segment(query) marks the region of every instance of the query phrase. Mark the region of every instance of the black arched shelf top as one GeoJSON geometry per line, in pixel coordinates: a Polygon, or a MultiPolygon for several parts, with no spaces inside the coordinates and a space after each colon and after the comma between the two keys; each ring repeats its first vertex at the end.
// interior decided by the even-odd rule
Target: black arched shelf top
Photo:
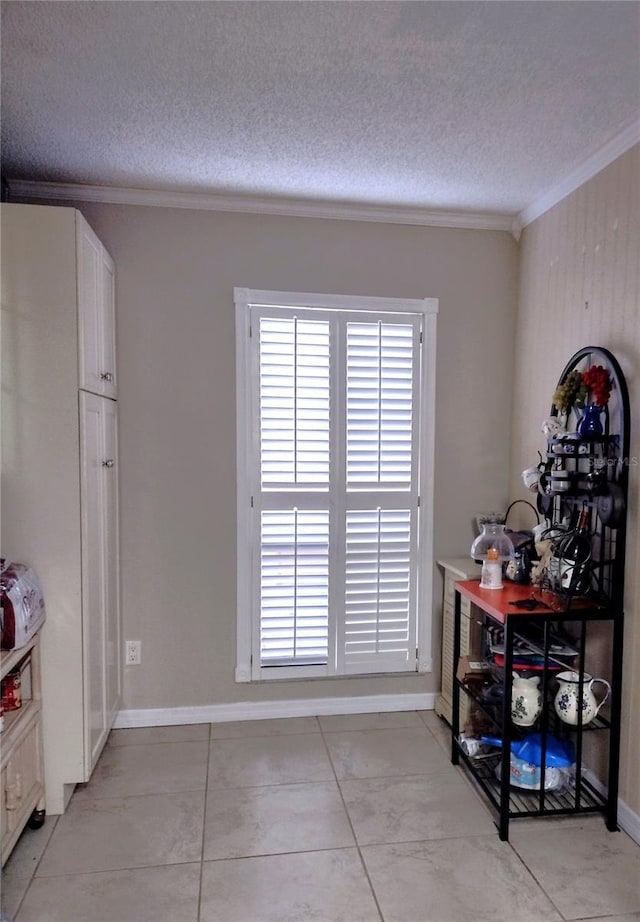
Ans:
{"type": "Polygon", "coordinates": [[[584,372],[594,365],[601,365],[607,370],[611,386],[609,399],[600,412],[603,434],[583,437],[578,431],[583,408],[571,406],[566,413],[560,413],[555,405],[551,406],[551,417],[566,417],[566,432],[561,433],[569,443],[569,447],[559,439],[549,438],[547,456],[547,492],[539,495],[538,509],[552,522],[559,522],[583,507],[589,509],[591,534],[596,537],[598,551],[593,556],[593,573],[601,598],[607,599],[614,609],[622,612],[624,588],[624,571],[626,536],[626,513],[628,492],[630,432],[630,405],[626,381],[619,362],[609,350],[596,346],[585,346],[573,355],[560,374],[558,385],[564,384],[572,371],[584,372]],[[606,472],[596,489],[588,476],[595,467],[606,472]],[[555,472],[556,482],[563,492],[554,489],[551,471],[555,472]]]}
{"type": "MultiPolygon", "coordinates": [[[[606,348],[595,346],[586,346],[577,351],[565,366],[558,380],[558,384],[564,383],[571,372],[575,370],[584,371],[592,365],[602,365],[608,370],[612,385],[610,400],[604,409],[604,426],[605,434],[615,433],[619,439],[622,458],[628,459],[630,442],[629,435],[630,404],[626,380],[620,365],[614,355],[606,348]]],[[[551,411],[551,416],[557,416],[558,412],[556,407],[552,404],[551,411]]]]}

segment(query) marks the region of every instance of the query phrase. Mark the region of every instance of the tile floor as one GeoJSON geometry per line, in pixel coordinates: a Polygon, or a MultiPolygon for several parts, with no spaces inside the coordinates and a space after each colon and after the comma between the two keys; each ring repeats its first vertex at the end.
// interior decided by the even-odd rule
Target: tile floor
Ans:
{"type": "Polygon", "coordinates": [[[640,848],[624,833],[607,833],[601,817],[515,821],[509,843],[500,842],[490,814],[461,771],[449,765],[446,726],[431,712],[405,712],[113,731],[91,781],[77,790],[64,817],[49,817],[42,830],[25,832],[3,871],[2,918],[14,922],[484,922],[546,922],[585,919],[595,922],[640,922],[640,848]]]}

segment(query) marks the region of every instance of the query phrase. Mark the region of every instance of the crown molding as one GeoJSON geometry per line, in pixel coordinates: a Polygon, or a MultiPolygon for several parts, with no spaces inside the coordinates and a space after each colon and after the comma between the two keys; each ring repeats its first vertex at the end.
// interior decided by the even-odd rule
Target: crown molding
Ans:
{"type": "Polygon", "coordinates": [[[90,202],[231,212],[375,222],[396,224],[504,231],[510,231],[513,216],[501,213],[443,211],[415,208],[292,199],[222,195],[210,193],[185,192],[32,181],[8,179],[11,200],[39,200],[77,202],[90,202]]]}
{"type": "Polygon", "coordinates": [[[511,221],[510,230],[512,235],[517,242],[519,242],[523,228],[523,226],[520,219],[520,215],[515,215],[511,221]]]}
{"type": "Polygon", "coordinates": [[[545,193],[522,210],[514,219],[512,233],[518,238],[521,230],[589,180],[640,141],[640,118],[637,118],[617,135],[571,172],[561,181],[553,186],[545,193]]]}
{"type": "Polygon", "coordinates": [[[240,196],[152,189],[8,179],[7,183],[11,199],[37,201],[89,202],[231,212],[238,213],[320,218],[411,225],[501,231],[509,231],[518,242],[524,228],[582,185],[640,141],[640,119],[639,117],[559,182],[517,214],[487,212],[435,210],[408,207],[345,203],[288,198],[240,196]]]}

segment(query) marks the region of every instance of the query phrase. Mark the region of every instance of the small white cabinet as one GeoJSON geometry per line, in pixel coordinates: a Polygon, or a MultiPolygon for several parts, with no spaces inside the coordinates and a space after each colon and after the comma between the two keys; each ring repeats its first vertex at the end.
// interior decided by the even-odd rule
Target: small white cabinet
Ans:
{"type": "Polygon", "coordinates": [[[40,576],[48,617],[42,629],[41,654],[43,695],[42,716],[47,813],[62,814],[76,783],[88,781],[120,705],[121,660],[118,560],[118,476],[114,297],[114,276],[111,258],[78,210],[60,207],[2,204],[2,435],[3,443],[2,550],[6,556],[29,563],[40,576]]]}
{"type": "Polygon", "coordinates": [[[2,652],[0,673],[2,680],[15,669],[19,669],[23,677],[22,688],[23,696],[22,705],[19,709],[7,712],[4,716],[4,729],[0,738],[1,754],[0,781],[0,849],[4,866],[26,823],[30,821],[33,826],[40,826],[44,820],[44,782],[42,748],[41,714],[40,651],[38,631],[20,650],[2,652]]]}
{"type": "MultiPolygon", "coordinates": [[[[441,694],[436,700],[435,709],[437,714],[445,719],[448,723],[452,723],[453,672],[454,616],[455,586],[456,581],[480,578],[481,567],[468,557],[438,560],[444,577],[441,658],[441,694]]],[[[461,612],[461,626],[460,655],[478,655],[481,635],[480,619],[469,601],[463,600],[461,612]]],[[[465,711],[460,716],[460,725],[463,726],[467,716],[465,711]]],[[[460,706],[466,710],[467,702],[462,701],[460,706]]]]}

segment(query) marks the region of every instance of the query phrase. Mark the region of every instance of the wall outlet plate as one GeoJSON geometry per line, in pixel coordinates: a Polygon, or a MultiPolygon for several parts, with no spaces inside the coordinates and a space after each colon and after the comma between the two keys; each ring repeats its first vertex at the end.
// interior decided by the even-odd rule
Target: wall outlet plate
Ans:
{"type": "Polygon", "coordinates": [[[125,665],[137,665],[141,663],[141,640],[129,640],[125,642],[125,665]]]}

